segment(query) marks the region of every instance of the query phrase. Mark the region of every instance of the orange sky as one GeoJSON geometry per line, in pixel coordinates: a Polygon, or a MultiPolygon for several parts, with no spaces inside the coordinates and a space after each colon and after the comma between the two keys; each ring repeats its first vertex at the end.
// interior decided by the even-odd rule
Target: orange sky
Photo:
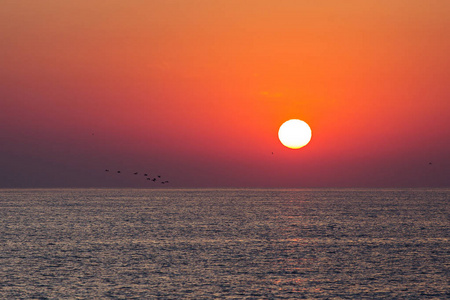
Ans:
{"type": "Polygon", "coordinates": [[[175,187],[447,187],[450,181],[450,2],[446,0],[424,1],[411,0],[371,1],[236,1],[232,0],[152,1],[85,1],[3,1],[0,16],[0,187],[106,187],[110,186],[155,187],[144,180],[127,174],[136,171],[162,174],[175,187]],[[290,118],[299,118],[310,124],[314,135],[310,144],[299,150],[286,149],[277,139],[279,125],[290,118]],[[104,173],[105,168],[126,172],[122,175],[104,173]]]}

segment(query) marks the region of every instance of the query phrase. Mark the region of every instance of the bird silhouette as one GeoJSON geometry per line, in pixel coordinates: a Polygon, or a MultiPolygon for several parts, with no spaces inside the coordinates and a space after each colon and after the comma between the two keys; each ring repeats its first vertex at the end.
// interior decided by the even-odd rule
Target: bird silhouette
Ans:
{"type": "MultiPolygon", "coordinates": [[[[162,176],[160,175],[155,175],[155,177],[152,176],[148,173],[144,173],[136,171],[137,172],[130,172],[130,174],[139,175],[137,174],[142,174],[144,175],[146,180],[154,182],[159,182],[162,184],[166,184],[170,182],[167,180],[162,179],[162,176]]],[[[122,170],[113,171],[114,172],[118,173],[116,174],[121,174],[123,173],[122,170]]],[[[112,171],[111,169],[104,169],[104,172],[108,172],[112,171]]],[[[128,174],[128,171],[124,171],[124,174],[128,174]]]]}

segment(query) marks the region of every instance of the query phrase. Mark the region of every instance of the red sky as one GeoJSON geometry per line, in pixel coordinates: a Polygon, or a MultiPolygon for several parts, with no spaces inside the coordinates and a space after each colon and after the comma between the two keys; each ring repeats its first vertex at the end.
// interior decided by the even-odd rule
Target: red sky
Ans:
{"type": "Polygon", "coordinates": [[[159,174],[170,182],[170,187],[450,187],[450,2],[446,0],[334,1],[204,0],[180,1],[86,1],[3,1],[0,19],[0,187],[161,187],[131,173],[138,171],[159,174]],[[279,125],[291,118],[303,119],[311,126],[313,134],[310,144],[298,150],[286,149],[277,139],[279,125]]]}

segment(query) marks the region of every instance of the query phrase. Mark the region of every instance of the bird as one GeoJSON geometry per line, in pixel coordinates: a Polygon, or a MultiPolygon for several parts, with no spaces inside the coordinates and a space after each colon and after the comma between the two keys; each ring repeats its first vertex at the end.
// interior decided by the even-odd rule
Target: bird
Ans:
{"type": "Polygon", "coordinates": [[[429,162],[429,165],[432,165],[432,162],[429,162]]]}
{"type": "MultiPolygon", "coordinates": [[[[144,175],[146,180],[153,182],[159,182],[162,184],[167,184],[170,182],[167,180],[162,176],[160,175],[154,175],[154,178],[151,174],[147,173],[143,173],[138,171],[134,172],[130,172],[129,174],[139,175],[142,174],[144,175]]],[[[115,172],[118,174],[125,174],[125,175],[122,176],[126,176],[126,174],[130,171],[124,171],[124,173],[121,171],[123,170],[117,170],[116,168],[116,171],[113,169],[104,169],[104,172],[115,172]]]]}

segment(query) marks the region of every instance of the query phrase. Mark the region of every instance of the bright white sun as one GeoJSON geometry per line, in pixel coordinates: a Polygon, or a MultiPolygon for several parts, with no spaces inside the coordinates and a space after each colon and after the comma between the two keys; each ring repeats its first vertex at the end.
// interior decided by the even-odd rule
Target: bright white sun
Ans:
{"type": "Polygon", "coordinates": [[[296,119],[292,119],[283,123],[280,127],[278,132],[278,136],[281,143],[285,146],[292,149],[298,149],[308,144],[311,139],[312,135],[311,129],[307,123],[303,121],[296,119]]]}

